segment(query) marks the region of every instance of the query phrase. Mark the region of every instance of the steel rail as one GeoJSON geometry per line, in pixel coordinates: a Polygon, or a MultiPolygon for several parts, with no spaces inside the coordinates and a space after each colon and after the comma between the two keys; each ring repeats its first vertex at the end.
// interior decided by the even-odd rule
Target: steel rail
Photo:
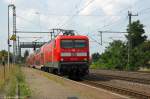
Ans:
{"type": "Polygon", "coordinates": [[[144,84],[150,84],[150,80],[149,79],[137,78],[131,77],[119,76],[115,75],[111,75],[107,74],[109,75],[105,74],[93,73],[92,72],[91,76],[100,76],[108,78],[116,79],[128,81],[133,82],[144,84]]]}
{"type": "Polygon", "coordinates": [[[145,93],[142,93],[142,92],[129,89],[125,88],[122,88],[111,85],[105,83],[92,81],[86,80],[84,80],[83,83],[86,84],[101,88],[114,92],[121,94],[130,96],[134,97],[138,99],[150,99],[150,95],[145,93]]]}

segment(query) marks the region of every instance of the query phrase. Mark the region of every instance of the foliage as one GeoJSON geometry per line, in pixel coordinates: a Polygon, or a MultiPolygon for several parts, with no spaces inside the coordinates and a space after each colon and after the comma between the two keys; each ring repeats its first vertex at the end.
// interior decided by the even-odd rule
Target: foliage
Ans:
{"type": "Polygon", "coordinates": [[[24,55],[23,57],[20,57],[21,62],[24,63],[25,63],[26,59],[29,55],[29,51],[27,50],[25,50],[24,55]]]}
{"type": "Polygon", "coordinates": [[[117,40],[109,44],[109,46],[107,47],[105,52],[101,54],[101,58],[98,60],[96,64],[100,64],[100,66],[105,66],[105,68],[110,69],[120,69],[120,70],[124,69],[124,67],[126,64],[126,60],[125,60],[127,56],[126,53],[126,48],[125,44],[121,41],[119,40],[117,40]]]}
{"type": "Polygon", "coordinates": [[[17,84],[17,78],[16,80],[15,76],[11,76],[11,80],[10,78],[8,85],[7,96],[11,96],[12,97],[16,96],[16,92],[17,84]]]}
{"type": "MultiPolygon", "coordinates": [[[[7,61],[8,53],[6,50],[1,50],[0,53],[0,60],[3,60],[2,59],[3,55],[6,62],[7,61]]],[[[10,53],[10,60],[12,60],[12,53],[10,53]]],[[[1,62],[1,61],[0,61],[0,62],[1,62]]]]}
{"type": "Polygon", "coordinates": [[[137,21],[133,22],[129,27],[129,24],[127,29],[128,35],[126,35],[126,37],[128,41],[131,40],[130,42],[132,47],[133,48],[141,44],[146,40],[147,36],[143,35],[145,32],[143,23],[142,25],[138,19],[137,21]]]}
{"type": "Polygon", "coordinates": [[[97,51],[97,53],[93,53],[92,56],[92,61],[94,62],[98,61],[99,57],[100,59],[100,55],[97,51]]]}
{"type": "Polygon", "coordinates": [[[6,85],[6,88],[3,90],[5,90],[5,94],[7,94],[7,96],[11,96],[12,97],[16,96],[17,92],[17,87],[20,93],[21,98],[22,97],[26,97],[31,96],[31,92],[29,88],[29,87],[25,81],[25,78],[21,70],[20,66],[13,65],[11,68],[11,72],[10,75],[11,75],[7,81],[5,85],[6,85]]]}
{"type": "Polygon", "coordinates": [[[143,49],[144,45],[143,45],[146,40],[147,36],[144,35],[145,31],[144,29],[144,25],[140,23],[140,21],[138,20],[134,22],[129,26],[129,24],[127,29],[128,35],[126,35],[127,40],[130,41],[130,60],[128,66],[127,64],[127,69],[130,70],[138,70],[140,66],[145,65],[144,63],[145,59],[145,51],[143,49]]]}
{"type": "Polygon", "coordinates": [[[12,74],[11,70],[12,72],[13,70],[13,69],[12,67],[10,71],[9,69],[11,68],[6,65],[5,66],[5,67],[1,65],[0,66],[0,90],[4,88],[4,86],[7,81],[8,80],[12,77],[10,77],[12,74]],[[5,70],[5,75],[4,72],[4,68],[5,70]]]}
{"type": "Polygon", "coordinates": [[[93,62],[92,67],[95,68],[111,69],[128,70],[137,70],[141,67],[150,67],[150,63],[149,65],[150,59],[150,41],[146,40],[147,37],[143,34],[145,33],[144,29],[144,25],[139,22],[141,21],[136,21],[132,23],[130,27],[129,25],[127,29],[128,35],[126,35],[127,40],[129,41],[129,39],[132,41],[130,42],[132,46],[130,46],[130,61],[128,65],[128,44],[129,42],[126,43],[122,41],[118,40],[116,40],[109,44],[110,45],[106,48],[105,52],[100,55],[100,58],[93,62]],[[130,35],[130,38],[129,37],[130,35]]]}
{"type": "Polygon", "coordinates": [[[29,55],[29,51],[27,50],[25,50],[24,55],[25,60],[29,55]]]}
{"type": "Polygon", "coordinates": [[[16,78],[18,82],[19,87],[18,85],[19,88],[20,96],[31,96],[31,92],[29,88],[29,87],[25,81],[25,77],[22,72],[20,68],[19,66],[16,74],[16,78]]]}

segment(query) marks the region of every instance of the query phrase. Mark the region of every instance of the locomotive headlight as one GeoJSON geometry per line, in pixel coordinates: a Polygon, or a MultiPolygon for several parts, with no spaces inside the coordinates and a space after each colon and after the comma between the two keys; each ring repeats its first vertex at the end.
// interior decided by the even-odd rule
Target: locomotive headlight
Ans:
{"type": "Polygon", "coordinates": [[[61,61],[64,61],[63,57],[62,59],[61,57],[61,61]]]}
{"type": "Polygon", "coordinates": [[[79,52],[78,51],[77,56],[87,56],[87,53],[85,52],[79,52]]]}
{"type": "Polygon", "coordinates": [[[66,56],[71,56],[71,53],[69,52],[63,52],[62,51],[61,56],[65,57],[66,56]]]}
{"type": "Polygon", "coordinates": [[[87,58],[84,58],[84,61],[87,61],[87,58]]]}

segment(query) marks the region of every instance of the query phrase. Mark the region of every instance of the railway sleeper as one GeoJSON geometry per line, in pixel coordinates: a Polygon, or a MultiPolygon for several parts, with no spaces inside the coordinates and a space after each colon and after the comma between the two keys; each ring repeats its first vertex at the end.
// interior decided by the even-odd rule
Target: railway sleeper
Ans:
{"type": "Polygon", "coordinates": [[[124,88],[115,87],[111,85],[107,85],[103,83],[98,83],[91,81],[87,81],[88,84],[91,84],[97,87],[103,88],[104,89],[109,90],[113,92],[116,92],[120,94],[128,95],[132,97],[136,97],[138,99],[150,99],[150,95],[140,92],[128,89],[124,88]]]}

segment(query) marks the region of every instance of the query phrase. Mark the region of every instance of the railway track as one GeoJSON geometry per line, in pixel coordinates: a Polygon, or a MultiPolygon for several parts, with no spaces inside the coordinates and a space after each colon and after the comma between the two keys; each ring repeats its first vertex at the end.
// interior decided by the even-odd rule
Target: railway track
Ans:
{"type": "Polygon", "coordinates": [[[125,88],[122,88],[111,85],[105,83],[92,81],[88,80],[84,80],[82,83],[90,85],[101,88],[114,92],[121,94],[130,96],[134,98],[141,99],[150,99],[150,95],[148,94],[133,90],[125,88]]]}
{"type": "Polygon", "coordinates": [[[150,84],[150,73],[146,72],[143,72],[139,71],[141,72],[136,71],[138,72],[124,71],[110,70],[103,70],[99,69],[101,70],[95,69],[90,69],[90,71],[91,75],[95,76],[99,77],[98,76],[107,78],[114,79],[123,80],[133,82],[145,84],[150,84]]]}
{"type": "MultiPolygon", "coordinates": [[[[93,78],[91,80],[90,77],[88,79],[84,79],[84,80],[80,82],[82,83],[97,87],[98,88],[100,88],[111,91],[112,92],[113,92],[124,95],[130,96],[137,99],[150,99],[150,94],[145,93],[140,91],[136,91],[131,89],[126,88],[122,88],[108,84],[109,83],[100,82],[92,80],[93,78]]],[[[94,78],[95,80],[97,77],[94,78]]]]}
{"type": "Polygon", "coordinates": [[[128,81],[133,82],[144,84],[150,84],[150,79],[134,78],[135,77],[126,77],[113,75],[108,75],[102,74],[92,73],[91,76],[99,77],[97,76],[111,79],[116,79],[128,81]]]}

